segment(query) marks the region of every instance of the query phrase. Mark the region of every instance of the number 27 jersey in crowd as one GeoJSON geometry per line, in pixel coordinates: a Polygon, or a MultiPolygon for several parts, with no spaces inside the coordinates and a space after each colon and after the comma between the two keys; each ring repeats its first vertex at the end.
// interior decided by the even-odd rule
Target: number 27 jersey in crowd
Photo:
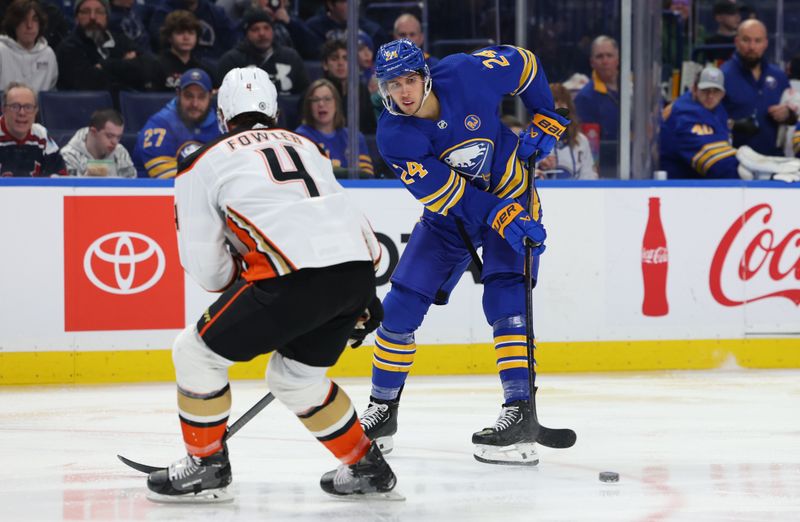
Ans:
{"type": "Polygon", "coordinates": [[[236,272],[224,241],[232,243],[243,257],[246,267],[242,277],[249,281],[284,276],[303,268],[331,266],[352,261],[379,261],[380,247],[368,222],[335,179],[330,161],[322,155],[315,144],[303,137],[282,129],[269,129],[258,125],[251,129],[235,130],[204,146],[182,162],[175,184],[176,215],[181,263],[188,273],[204,288],[215,291],[225,288],[236,272]]]}

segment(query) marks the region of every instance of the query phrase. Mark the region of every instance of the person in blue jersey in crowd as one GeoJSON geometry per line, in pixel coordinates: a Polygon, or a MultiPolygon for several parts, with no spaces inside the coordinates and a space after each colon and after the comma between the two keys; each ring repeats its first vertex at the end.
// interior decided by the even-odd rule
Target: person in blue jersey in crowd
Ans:
{"type": "MultiPolygon", "coordinates": [[[[310,85],[303,100],[302,117],[302,124],[294,132],[306,137],[317,145],[330,159],[336,173],[338,169],[346,169],[348,165],[348,131],[345,125],[341,98],[333,84],[325,79],[317,79],[310,85]]],[[[359,132],[359,172],[374,176],[374,167],[366,143],[364,135],[359,132]]]]}
{"type": "Polygon", "coordinates": [[[731,146],[727,112],[721,102],[726,94],[724,74],[718,68],[709,66],[703,69],[691,90],[680,96],[673,104],[666,108],[660,135],[660,155],[661,169],[667,171],[669,178],[698,178],[703,179],[726,178],[738,178],[736,154],[736,149],[731,146]]]}
{"type": "Polygon", "coordinates": [[[524,240],[534,242],[534,283],[546,235],[538,193],[527,202],[528,171],[522,163],[535,154],[548,155],[570,121],[555,113],[549,85],[538,58],[526,49],[505,45],[484,48],[473,53],[449,55],[429,70],[421,50],[411,40],[399,39],[382,46],[377,53],[376,72],[385,107],[378,124],[377,141],[380,154],[409,191],[424,205],[423,215],[415,227],[391,279],[392,286],[384,301],[385,317],[375,336],[370,404],[361,419],[367,434],[388,452],[393,447],[391,437],[396,431],[400,394],[416,353],[415,334],[431,304],[444,305],[472,257],[462,235],[476,248],[483,246],[483,306],[487,322],[494,330],[497,364],[504,393],[503,409],[495,425],[473,434],[476,459],[485,463],[538,464],[530,415],[525,322],[524,240]],[[520,138],[501,123],[497,108],[505,94],[519,96],[534,118],[520,138]]]}
{"type": "Polygon", "coordinates": [[[773,157],[759,154],[747,145],[735,149],[731,144],[728,116],[722,103],[726,94],[724,73],[714,66],[708,66],[701,71],[691,90],[686,92],[665,110],[660,135],[660,156],[661,168],[667,172],[670,178],[707,179],[774,179],[789,182],[800,181],[797,171],[800,167],[800,161],[782,157],[773,157]]]}
{"type": "Polygon", "coordinates": [[[735,38],[736,52],[733,57],[722,65],[721,69],[725,76],[726,95],[723,102],[730,118],[734,120],[733,133],[733,146],[747,145],[761,154],[777,156],[781,154],[780,147],[777,141],[778,129],[781,124],[792,125],[797,122],[797,116],[788,105],[780,102],[782,94],[790,85],[785,73],[777,66],[768,62],[765,55],[768,47],[767,30],[763,23],[755,19],[742,22],[739,27],[735,38]]]}
{"type": "Polygon", "coordinates": [[[206,143],[221,135],[215,111],[213,110],[211,97],[212,83],[210,76],[202,69],[194,68],[187,71],[181,76],[179,86],[176,90],[177,96],[158,112],[149,118],[145,125],[139,132],[134,153],[134,162],[140,177],[161,178],[173,178],[176,174],[179,161],[186,157],[206,143]]]}

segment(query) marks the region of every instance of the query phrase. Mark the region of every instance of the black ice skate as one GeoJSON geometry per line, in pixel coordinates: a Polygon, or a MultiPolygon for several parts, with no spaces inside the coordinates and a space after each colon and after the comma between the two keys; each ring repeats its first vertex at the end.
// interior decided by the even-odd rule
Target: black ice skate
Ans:
{"type": "Polygon", "coordinates": [[[377,442],[373,441],[368,452],[363,458],[353,465],[341,465],[335,470],[329,471],[322,476],[320,482],[321,488],[327,493],[336,497],[351,498],[355,499],[362,498],[393,500],[405,500],[403,496],[393,491],[396,484],[396,477],[386,461],[378,447],[377,442]]]}
{"type": "Polygon", "coordinates": [[[155,471],[149,474],[147,483],[148,489],[147,498],[156,502],[190,502],[205,503],[230,501],[234,499],[224,488],[232,482],[232,475],[226,446],[222,449],[210,456],[202,458],[189,455],[173,463],[167,469],[155,471]]]}
{"type": "Polygon", "coordinates": [[[397,432],[397,420],[399,400],[383,400],[370,397],[370,402],[367,408],[360,417],[360,422],[363,429],[369,439],[375,441],[383,455],[389,454],[393,448],[393,440],[392,436],[397,432]]]}
{"type": "Polygon", "coordinates": [[[519,465],[537,465],[539,460],[536,451],[534,427],[532,422],[529,401],[517,401],[503,405],[500,415],[493,427],[489,427],[473,434],[472,442],[476,445],[474,455],[475,459],[481,462],[496,464],[519,465]]]}

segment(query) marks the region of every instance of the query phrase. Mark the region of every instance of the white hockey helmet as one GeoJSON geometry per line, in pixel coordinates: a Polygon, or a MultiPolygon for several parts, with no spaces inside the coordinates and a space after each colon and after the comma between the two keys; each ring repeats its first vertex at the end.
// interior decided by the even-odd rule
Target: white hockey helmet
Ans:
{"type": "Polygon", "coordinates": [[[241,68],[234,68],[225,75],[217,95],[217,108],[219,124],[223,132],[227,132],[227,122],[240,114],[251,112],[257,112],[273,118],[277,118],[278,107],[277,100],[277,90],[265,71],[255,66],[241,68]]]}

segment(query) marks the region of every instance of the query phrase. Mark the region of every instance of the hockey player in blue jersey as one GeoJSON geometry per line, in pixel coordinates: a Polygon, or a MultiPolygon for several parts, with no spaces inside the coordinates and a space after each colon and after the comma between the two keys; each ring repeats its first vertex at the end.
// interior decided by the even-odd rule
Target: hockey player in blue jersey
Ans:
{"type": "Polygon", "coordinates": [[[376,56],[376,74],[385,109],[378,122],[377,143],[382,157],[425,208],[391,279],[392,287],[384,301],[385,319],[376,334],[370,404],[361,419],[366,432],[386,453],[392,449],[392,435],[396,432],[399,397],[415,355],[415,334],[431,304],[447,304],[450,293],[471,261],[470,253],[458,231],[460,225],[474,247],[483,246],[483,309],[494,332],[496,358],[505,400],[496,425],[473,434],[476,459],[488,463],[538,464],[530,419],[525,323],[524,240],[529,239],[540,246],[535,247],[534,281],[546,237],[538,194],[528,203],[526,193],[528,172],[522,163],[538,151],[544,157],[550,152],[570,121],[554,112],[551,91],[538,59],[529,50],[507,45],[485,48],[473,53],[449,55],[429,70],[421,50],[410,41],[402,38],[381,46],[376,56]],[[505,94],[519,96],[534,117],[530,126],[518,137],[500,122],[498,106],[505,94]]]}

